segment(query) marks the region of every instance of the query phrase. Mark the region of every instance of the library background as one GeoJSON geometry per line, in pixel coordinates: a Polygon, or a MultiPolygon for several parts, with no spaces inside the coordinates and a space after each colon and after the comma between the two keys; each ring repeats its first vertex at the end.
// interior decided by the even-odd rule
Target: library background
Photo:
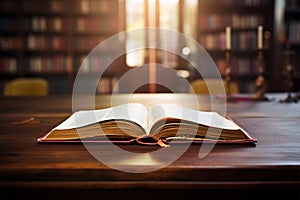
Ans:
{"type": "MultiPolygon", "coordinates": [[[[0,0],[0,74],[1,78],[0,87],[2,95],[6,83],[16,78],[38,77],[46,80],[49,84],[49,94],[70,94],[79,68],[83,60],[98,43],[120,32],[145,27],[157,27],[175,30],[185,34],[199,42],[208,52],[217,66],[221,74],[225,77],[226,73],[226,63],[225,52],[229,49],[230,53],[231,78],[238,83],[239,92],[246,93],[255,91],[255,82],[258,72],[258,28],[262,27],[263,47],[263,59],[264,75],[267,81],[267,92],[284,92],[288,89],[299,92],[300,66],[300,0],[228,0],[222,1],[208,0],[65,0],[0,0]],[[231,42],[228,48],[226,42],[226,26],[231,32],[231,42]],[[290,89],[287,81],[290,76],[294,86],[290,89]]],[[[131,52],[116,59],[107,69],[99,82],[97,93],[111,93],[119,79],[126,72],[134,67],[139,67],[151,61],[152,50],[145,49],[135,52],[131,52]]],[[[165,64],[177,72],[179,76],[191,82],[202,77],[183,59],[168,52],[155,50],[155,62],[165,64]]],[[[85,66],[84,73],[91,76],[104,61],[96,60],[85,66]]],[[[129,35],[123,45],[130,45],[131,37],[138,43],[143,44],[147,42],[146,35],[129,35]]],[[[151,92],[148,86],[138,88],[137,92],[151,92]]],[[[166,88],[157,86],[155,92],[169,92],[166,88]]],[[[193,53],[191,47],[185,50],[189,53],[193,53]]],[[[172,43],[176,49],[176,40],[172,43]]],[[[167,38],[161,37],[162,42],[167,38]]]]}

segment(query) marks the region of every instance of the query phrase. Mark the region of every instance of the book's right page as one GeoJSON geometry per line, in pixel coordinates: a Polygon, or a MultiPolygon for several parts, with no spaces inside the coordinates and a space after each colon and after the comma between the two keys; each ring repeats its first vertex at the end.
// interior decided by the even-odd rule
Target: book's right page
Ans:
{"type": "Polygon", "coordinates": [[[181,107],[171,104],[158,104],[153,106],[150,110],[150,127],[159,120],[165,118],[174,118],[183,119],[197,124],[201,124],[209,127],[213,127],[222,129],[235,130],[240,129],[240,127],[235,123],[230,120],[227,119],[216,112],[208,112],[202,111],[186,108],[181,107]]]}
{"type": "Polygon", "coordinates": [[[198,140],[209,139],[214,140],[218,140],[226,142],[249,141],[254,141],[254,138],[250,137],[244,130],[230,119],[225,118],[216,112],[207,112],[185,108],[171,104],[159,104],[152,107],[149,112],[150,116],[150,127],[153,128],[149,131],[156,136],[154,137],[159,137],[180,138],[198,140]]]}

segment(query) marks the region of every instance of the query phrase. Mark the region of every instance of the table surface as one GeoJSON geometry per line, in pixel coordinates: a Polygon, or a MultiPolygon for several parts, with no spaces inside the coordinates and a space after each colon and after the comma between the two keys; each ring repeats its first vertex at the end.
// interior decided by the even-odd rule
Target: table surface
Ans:
{"type": "MultiPolygon", "coordinates": [[[[257,145],[233,144],[216,144],[204,158],[199,158],[200,144],[192,144],[179,158],[169,165],[160,169],[144,173],[130,173],[112,168],[104,164],[97,159],[87,150],[83,144],[37,144],[37,138],[43,135],[60,123],[71,114],[72,110],[91,109],[90,105],[85,104],[85,99],[75,101],[83,103],[72,107],[72,96],[22,97],[0,98],[1,117],[0,122],[0,177],[2,192],[18,189],[35,189],[46,190],[46,188],[58,189],[62,188],[77,190],[84,188],[93,189],[128,189],[141,188],[150,190],[157,189],[216,189],[233,188],[237,189],[258,188],[284,188],[293,189],[294,193],[300,188],[300,103],[279,103],[279,99],[286,96],[269,94],[273,99],[267,102],[254,102],[246,101],[226,103],[223,99],[205,96],[196,96],[188,94],[136,94],[132,95],[120,94],[112,96],[108,95],[95,96],[94,108],[98,109],[129,102],[137,102],[142,103],[148,107],[158,103],[165,103],[180,104],[185,107],[200,109],[206,111],[217,110],[224,111],[243,128],[258,140],[257,145]]],[[[124,150],[141,154],[157,151],[160,147],[132,144],[119,146],[124,150]]],[[[143,162],[121,162],[123,169],[135,169],[149,167],[154,161],[150,159],[143,162]]],[[[95,145],[96,150],[108,156],[112,155],[106,145],[95,145]]]]}

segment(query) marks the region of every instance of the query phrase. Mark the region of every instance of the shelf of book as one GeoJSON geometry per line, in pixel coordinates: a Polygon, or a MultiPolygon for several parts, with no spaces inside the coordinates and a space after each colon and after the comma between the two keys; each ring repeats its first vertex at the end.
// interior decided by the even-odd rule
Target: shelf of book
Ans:
{"type": "MultiPolygon", "coordinates": [[[[13,74],[17,77],[26,75],[49,76],[46,74],[65,74],[65,79],[70,80],[67,88],[71,88],[75,75],[81,64],[84,57],[100,42],[117,33],[120,26],[118,16],[119,0],[47,0],[43,1],[35,0],[1,0],[0,5],[0,76],[6,77],[2,74],[13,74]]],[[[272,34],[274,19],[274,2],[269,0],[227,0],[223,1],[211,0],[198,0],[198,6],[197,39],[200,43],[210,54],[222,72],[225,60],[225,26],[232,26],[232,69],[234,77],[243,82],[244,78],[255,80],[255,76],[257,72],[257,54],[256,43],[257,26],[261,25],[272,34]]],[[[272,76],[274,62],[269,52],[272,47],[266,47],[265,58],[266,75],[272,76]]],[[[93,73],[96,66],[89,66],[86,73],[93,73]]],[[[1,81],[3,83],[12,77],[8,76],[1,81]]],[[[298,8],[293,8],[293,13],[297,12],[298,8]]],[[[126,65],[124,59],[122,65],[126,65]]],[[[71,92],[70,89],[64,92],[71,92]]],[[[101,62],[96,65],[101,66],[101,62]]],[[[183,23],[182,19],[178,20],[183,23]]]]}
{"type": "MultiPolygon", "coordinates": [[[[300,52],[300,1],[294,0],[288,0],[286,1],[285,10],[284,20],[285,30],[285,38],[282,42],[282,55],[283,60],[286,60],[287,52],[291,52],[290,59],[290,63],[293,69],[292,70],[292,74],[293,86],[292,90],[295,91],[300,92],[300,65],[298,64],[300,61],[300,56],[299,58],[300,52]]],[[[285,65],[286,67],[286,63],[283,63],[283,72],[286,72],[285,65]]],[[[286,76],[282,78],[286,79],[286,76]]]]}
{"type": "Polygon", "coordinates": [[[63,92],[68,94],[71,90],[75,75],[81,63],[78,62],[83,55],[87,55],[98,43],[118,32],[118,0],[68,0],[64,1],[58,0],[47,0],[43,1],[35,0],[26,0],[22,1],[14,0],[4,0],[0,2],[0,71],[1,77],[5,77],[1,80],[1,86],[13,77],[34,76],[44,77],[48,80],[54,82],[57,74],[59,83],[64,79],[63,84],[68,84],[60,88],[68,88],[65,91],[53,89],[49,93],[63,92]],[[7,74],[15,75],[13,76],[4,76],[7,74]]]}
{"type": "MultiPolygon", "coordinates": [[[[272,34],[274,2],[265,0],[252,1],[250,0],[228,0],[219,2],[207,0],[200,0],[198,6],[198,40],[202,46],[206,49],[213,59],[218,67],[222,75],[225,76],[225,71],[226,63],[225,59],[226,43],[226,27],[231,27],[231,33],[230,52],[231,54],[230,65],[233,78],[237,81],[240,87],[240,92],[252,92],[253,90],[252,81],[254,84],[256,78],[258,65],[257,52],[258,48],[257,43],[258,26],[263,26],[264,30],[272,34]],[[249,87],[245,86],[245,82],[250,83],[249,87]]],[[[269,48],[269,41],[265,41],[264,45],[265,65],[266,70],[265,73],[269,73],[271,64],[268,59],[270,59],[270,55],[268,55],[269,48]]]]}

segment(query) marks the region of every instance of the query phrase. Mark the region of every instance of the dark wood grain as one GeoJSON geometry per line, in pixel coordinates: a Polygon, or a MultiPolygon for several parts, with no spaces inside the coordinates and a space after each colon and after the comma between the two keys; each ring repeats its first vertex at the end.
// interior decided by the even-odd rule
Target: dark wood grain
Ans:
{"type": "MultiPolygon", "coordinates": [[[[39,198],[50,191],[52,195],[45,197],[51,199],[61,197],[78,197],[92,198],[88,194],[102,195],[115,199],[116,192],[124,197],[128,196],[132,199],[132,191],[139,195],[153,192],[158,193],[164,193],[160,197],[183,198],[193,196],[189,193],[203,193],[203,198],[230,196],[234,193],[239,195],[260,190],[267,197],[289,197],[293,199],[299,199],[300,179],[300,104],[282,104],[275,102],[243,102],[227,104],[227,114],[258,140],[257,145],[216,145],[206,157],[199,158],[198,153],[202,145],[191,145],[181,157],[170,165],[162,169],[146,173],[127,173],[109,167],[95,159],[82,144],[37,144],[37,138],[45,134],[71,114],[72,110],[72,100],[70,96],[51,96],[35,98],[0,98],[0,168],[1,194],[4,199],[21,196],[26,199],[26,195],[39,198]],[[185,196],[184,191],[189,191],[185,196]]],[[[145,103],[146,107],[156,103],[176,103],[170,94],[136,94],[130,101],[145,103]]],[[[203,110],[211,110],[211,101],[206,97],[198,97],[195,103],[188,94],[179,94],[185,107],[196,108],[198,103],[203,110]]],[[[125,150],[138,153],[149,152],[161,149],[156,147],[137,145],[119,145],[125,150]]],[[[96,96],[96,108],[103,108],[111,105],[111,96],[96,96]]],[[[93,148],[108,156],[113,154],[107,145],[94,145],[93,148]]],[[[116,96],[115,104],[125,102],[128,96],[124,95],[116,96]]],[[[127,165],[128,168],[147,167],[147,163],[141,166],[127,165]]],[[[145,199],[152,198],[146,194],[145,199]]],[[[82,108],[90,107],[83,104],[82,108]]]]}

